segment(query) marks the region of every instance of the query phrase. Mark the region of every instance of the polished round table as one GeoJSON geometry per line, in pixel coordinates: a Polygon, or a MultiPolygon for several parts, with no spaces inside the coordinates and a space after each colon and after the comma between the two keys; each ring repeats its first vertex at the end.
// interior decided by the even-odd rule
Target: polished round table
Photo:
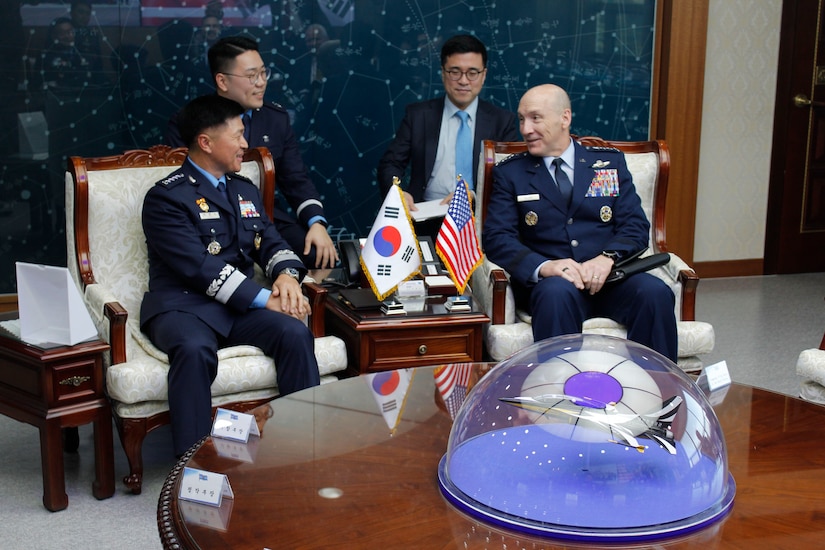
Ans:
{"type": "MultiPolygon", "coordinates": [[[[436,468],[447,447],[452,419],[434,384],[434,367],[413,368],[407,394],[377,398],[370,377],[349,378],[279,398],[254,411],[262,437],[252,436],[248,444],[205,438],[180,460],[166,479],[158,502],[158,525],[164,548],[304,549],[317,548],[560,549],[593,546],[505,531],[463,514],[441,497],[436,468]],[[184,466],[227,475],[235,499],[224,499],[220,509],[177,499],[184,466]]],[[[687,548],[819,548],[825,539],[825,407],[761,389],[735,384],[711,396],[724,432],[729,454],[729,467],[737,486],[732,512],[720,521],[688,535],[651,541],[628,547],[687,548]]],[[[472,377],[480,377],[491,365],[475,363],[472,377]]]]}

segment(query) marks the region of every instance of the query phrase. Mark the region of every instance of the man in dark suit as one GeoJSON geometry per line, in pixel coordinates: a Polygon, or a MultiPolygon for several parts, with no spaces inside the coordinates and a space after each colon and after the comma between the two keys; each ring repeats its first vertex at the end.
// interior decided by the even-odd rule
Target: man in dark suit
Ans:
{"type": "Polygon", "coordinates": [[[242,107],[233,101],[213,94],[193,100],[178,114],[178,129],[190,152],[182,167],[152,187],[144,199],[143,226],[148,246],[149,290],[144,296],[141,308],[141,328],[156,346],[169,355],[168,394],[175,454],[180,455],[211,430],[211,385],[217,374],[219,348],[244,344],[257,346],[275,360],[278,388],[282,395],[319,384],[318,366],[313,351],[314,337],[301,320],[310,312],[299,284],[307,270],[267,217],[259,191],[251,181],[237,174],[247,145],[243,136],[242,107]],[[273,282],[271,288],[262,288],[252,277],[256,262],[273,282]]]}
{"type": "Polygon", "coordinates": [[[608,317],[626,325],[629,339],[658,351],[675,362],[677,358],[677,336],[673,293],[663,281],[647,273],[636,274],[621,282],[604,284],[615,262],[648,246],[650,225],[643,211],[623,154],[612,148],[584,147],[570,138],[572,115],[569,97],[561,88],[548,84],[529,89],[521,99],[518,110],[520,130],[528,145],[528,152],[512,156],[496,165],[493,171],[494,184],[483,230],[483,245],[488,258],[509,272],[516,300],[533,314],[532,327],[535,340],[581,331],[584,320],[594,316],[608,317]]]}
{"type": "Polygon", "coordinates": [[[477,171],[481,140],[519,141],[515,114],[478,98],[486,78],[487,66],[487,49],[480,40],[470,35],[457,35],[447,40],[441,50],[441,73],[446,96],[408,105],[403,119],[393,140],[379,162],[378,169],[378,182],[384,196],[391,187],[394,175],[403,180],[408,166],[410,170],[409,184],[405,192],[405,197],[413,212],[415,202],[443,199],[444,204],[449,202],[456,185],[456,177],[459,172],[471,185],[477,171]],[[468,112],[472,139],[472,169],[459,170],[456,165],[456,140],[461,124],[458,112],[468,112]]]}
{"type": "MultiPolygon", "coordinates": [[[[271,71],[264,63],[254,40],[243,36],[233,36],[220,39],[208,51],[209,64],[218,95],[238,102],[244,109],[245,137],[249,147],[267,146],[273,156],[278,189],[295,213],[296,219],[276,207],[273,214],[273,220],[280,234],[299,255],[307,266],[317,268],[334,267],[338,257],[334,245],[327,231],[328,226],[320,196],[308,175],[286,110],[278,104],[265,102],[264,96],[271,71]]],[[[167,127],[166,142],[175,147],[186,146],[181,136],[174,116],[167,127]]]]}

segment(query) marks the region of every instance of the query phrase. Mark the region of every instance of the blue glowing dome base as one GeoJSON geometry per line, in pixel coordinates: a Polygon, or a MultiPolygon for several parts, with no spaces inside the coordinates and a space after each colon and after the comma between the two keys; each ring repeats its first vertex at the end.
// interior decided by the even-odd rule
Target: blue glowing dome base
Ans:
{"type": "Polygon", "coordinates": [[[571,335],[539,342],[497,365],[473,388],[455,418],[447,451],[439,465],[438,478],[443,493],[455,506],[476,517],[510,528],[536,534],[583,540],[617,541],[640,540],[682,534],[700,528],[724,516],[732,506],[736,485],[728,472],[726,448],[719,423],[703,393],[675,364],[648,348],[625,340],[599,335],[571,335]]]}

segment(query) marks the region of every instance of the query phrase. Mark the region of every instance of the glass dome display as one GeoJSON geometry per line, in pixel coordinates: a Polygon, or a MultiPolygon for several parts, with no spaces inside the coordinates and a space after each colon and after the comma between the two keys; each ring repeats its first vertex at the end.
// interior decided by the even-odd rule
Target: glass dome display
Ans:
{"type": "Polygon", "coordinates": [[[455,417],[446,453],[439,464],[438,480],[445,496],[462,511],[502,526],[531,533],[571,539],[610,541],[641,540],[688,532],[723,517],[732,505],[736,486],[729,473],[726,446],[717,417],[701,389],[670,360],[643,345],[609,336],[577,334],[548,339],[533,345],[498,364],[472,390],[455,417]]]}

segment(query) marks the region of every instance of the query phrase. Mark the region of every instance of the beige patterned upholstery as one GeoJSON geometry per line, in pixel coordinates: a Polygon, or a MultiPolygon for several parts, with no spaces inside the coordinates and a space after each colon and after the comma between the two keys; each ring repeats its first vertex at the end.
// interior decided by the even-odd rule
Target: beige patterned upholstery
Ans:
{"type": "Polygon", "coordinates": [[[824,335],[819,349],[808,349],[801,352],[798,358],[796,369],[797,374],[801,377],[800,396],[804,399],[818,403],[825,404],[825,335],[824,335]]]}
{"type": "MultiPolygon", "coordinates": [[[[485,257],[481,267],[474,272],[471,281],[474,296],[493,321],[485,330],[486,349],[492,359],[499,361],[533,343],[531,320],[526,312],[516,310],[506,272],[485,257]]],[[[667,145],[663,141],[641,142],[606,142],[597,138],[579,138],[584,144],[617,147],[625,151],[628,168],[632,175],[646,215],[651,222],[650,247],[647,254],[667,251],[664,235],[664,216],[669,160],[667,145]]],[[[715,341],[713,328],[710,324],[694,320],[694,298],[698,277],[683,260],[671,252],[670,263],[650,272],[666,282],[675,294],[679,352],[678,365],[688,372],[699,372],[703,366],[698,356],[712,351],[715,341]]],[[[477,179],[476,221],[479,239],[489,198],[485,188],[490,186],[493,165],[511,154],[527,150],[524,143],[506,143],[485,141],[477,179]]],[[[626,337],[626,329],[621,325],[607,318],[592,318],[584,322],[583,332],[626,337]]]]}
{"type": "MultiPolygon", "coordinates": [[[[139,450],[147,432],[168,422],[167,383],[168,357],[153,345],[139,327],[140,303],[148,285],[147,251],[141,223],[141,213],[144,195],[151,186],[177,168],[185,157],[185,150],[158,146],[149,151],[131,151],[119,156],[96,159],[71,158],[66,176],[66,202],[69,269],[83,291],[84,300],[100,334],[112,347],[111,357],[106,361],[106,391],[112,402],[122,443],[129,460],[131,473],[124,481],[136,494],[141,490],[142,464],[139,450]]],[[[237,346],[220,350],[218,374],[212,386],[213,405],[246,410],[277,395],[275,364],[254,346],[237,346]]],[[[333,374],[347,369],[347,356],[344,342],[335,336],[323,336],[322,314],[314,316],[312,327],[316,335],[315,352],[322,380],[336,379],[333,374]]],[[[271,156],[266,149],[248,151],[241,173],[262,187],[267,210],[270,214],[274,199],[274,170],[271,156]]],[[[323,289],[312,284],[313,310],[322,312],[323,289]]]]}

